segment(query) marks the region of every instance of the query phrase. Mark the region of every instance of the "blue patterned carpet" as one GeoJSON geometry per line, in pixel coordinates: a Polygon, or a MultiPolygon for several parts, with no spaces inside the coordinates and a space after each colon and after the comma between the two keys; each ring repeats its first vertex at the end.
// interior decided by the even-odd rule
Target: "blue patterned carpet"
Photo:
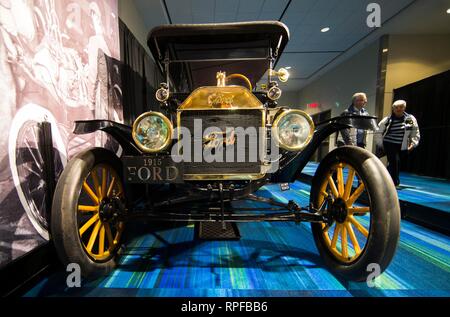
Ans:
{"type": "MultiPolygon", "coordinates": [[[[24,296],[119,296],[202,297],[314,296],[319,297],[345,297],[394,296],[435,297],[450,296],[450,237],[429,230],[403,220],[400,243],[393,261],[386,272],[375,280],[375,287],[369,288],[366,283],[357,283],[344,281],[327,271],[315,247],[309,224],[279,223],[244,223],[239,225],[242,238],[238,241],[219,241],[207,242],[194,240],[194,225],[184,225],[177,227],[172,223],[158,228],[142,224],[131,224],[133,235],[128,237],[129,241],[118,268],[109,276],[88,282],[84,280],[80,289],[65,289],[66,272],[58,272],[44,279],[24,296]]],[[[257,194],[261,196],[270,197],[283,201],[294,199],[305,206],[309,200],[309,186],[298,182],[291,185],[291,190],[282,193],[277,185],[263,187],[257,194]]],[[[255,207],[258,203],[246,201],[235,204],[255,207]]]]}
{"type": "MultiPolygon", "coordinates": [[[[450,213],[450,180],[433,178],[424,176],[420,176],[408,173],[400,173],[400,177],[401,185],[398,194],[400,200],[405,201],[430,208],[450,213]]],[[[301,173],[311,176],[313,176],[319,164],[310,161],[301,173]]]]}

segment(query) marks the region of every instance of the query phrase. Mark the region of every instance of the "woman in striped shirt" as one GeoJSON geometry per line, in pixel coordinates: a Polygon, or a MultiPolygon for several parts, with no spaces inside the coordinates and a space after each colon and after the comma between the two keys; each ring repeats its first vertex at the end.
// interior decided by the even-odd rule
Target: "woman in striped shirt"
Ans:
{"type": "Polygon", "coordinates": [[[379,124],[380,129],[378,135],[382,137],[382,142],[388,161],[388,170],[396,186],[400,186],[399,172],[400,158],[418,146],[420,139],[420,133],[418,124],[416,118],[412,115],[405,112],[406,106],[406,101],[402,100],[399,100],[393,103],[391,116],[385,117],[379,124]]]}

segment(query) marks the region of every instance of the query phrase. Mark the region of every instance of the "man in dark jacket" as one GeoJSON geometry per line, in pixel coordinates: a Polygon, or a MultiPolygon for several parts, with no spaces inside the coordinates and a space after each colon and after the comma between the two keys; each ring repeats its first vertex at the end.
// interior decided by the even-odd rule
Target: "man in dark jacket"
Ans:
{"type": "MultiPolygon", "coordinates": [[[[364,130],[352,128],[341,130],[338,134],[337,142],[337,146],[351,145],[360,147],[365,148],[367,144],[367,132],[364,130]]],[[[369,114],[364,107],[367,103],[367,97],[365,93],[355,93],[352,98],[352,105],[346,110],[341,114],[344,116],[352,115],[356,115],[369,116],[369,114]]]]}

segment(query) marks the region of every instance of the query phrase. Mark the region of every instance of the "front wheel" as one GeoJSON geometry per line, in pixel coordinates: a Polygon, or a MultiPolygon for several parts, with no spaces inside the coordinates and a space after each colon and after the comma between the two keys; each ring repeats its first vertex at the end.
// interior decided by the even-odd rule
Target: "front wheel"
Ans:
{"type": "Polygon", "coordinates": [[[398,243],[400,227],[400,209],[396,189],[386,169],[379,159],[369,152],[361,148],[345,146],[337,149],[329,153],[321,162],[314,176],[311,191],[311,202],[314,207],[320,210],[328,219],[328,223],[312,223],[312,231],[317,247],[327,266],[337,273],[351,280],[364,281],[377,265],[380,273],[384,271],[392,260],[398,243]]]}
{"type": "Polygon", "coordinates": [[[80,264],[82,276],[95,276],[109,273],[116,265],[120,248],[120,241],[125,223],[121,220],[125,209],[125,198],[122,180],[122,169],[120,161],[113,152],[100,148],[95,148],[76,155],[66,166],[57,184],[52,205],[51,230],[52,237],[59,257],[63,264],[75,263],[80,264]]]}

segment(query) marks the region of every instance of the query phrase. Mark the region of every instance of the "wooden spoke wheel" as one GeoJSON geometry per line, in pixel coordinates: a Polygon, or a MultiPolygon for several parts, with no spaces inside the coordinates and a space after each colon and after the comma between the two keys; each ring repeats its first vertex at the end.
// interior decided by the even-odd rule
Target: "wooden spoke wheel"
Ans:
{"type": "Polygon", "coordinates": [[[76,263],[80,265],[82,276],[95,276],[109,273],[116,265],[120,251],[120,241],[124,229],[125,201],[125,195],[122,180],[122,166],[120,161],[113,152],[100,148],[95,148],[81,153],[70,160],[57,183],[53,201],[51,220],[51,234],[59,257],[63,264],[76,263]]]}
{"type": "Polygon", "coordinates": [[[115,248],[119,247],[119,243],[124,227],[124,223],[118,220],[119,212],[124,199],[122,182],[116,171],[110,166],[105,164],[101,164],[94,167],[84,181],[83,184],[78,206],[78,219],[79,235],[85,251],[96,261],[105,261],[114,255],[115,248]]]}
{"type": "Polygon", "coordinates": [[[318,203],[320,207],[325,203],[327,208],[326,212],[330,218],[330,223],[326,224],[322,224],[322,234],[327,247],[334,256],[340,261],[346,263],[350,263],[357,259],[362,253],[366,244],[370,228],[369,216],[361,220],[359,216],[366,216],[370,211],[370,206],[366,206],[368,197],[365,185],[353,167],[347,164],[339,163],[332,166],[329,170],[329,174],[323,180],[320,190],[318,203]],[[362,197],[365,197],[366,202],[355,203],[362,197]]]}
{"type": "Polygon", "coordinates": [[[379,159],[369,152],[363,149],[355,147],[342,147],[331,152],[321,162],[313,179],[311,191],[311,204],[327,217],[327,223],[312,223],[312,230],[317,247],[326,264],[335,272],[353,280],[364,280],[371,271],[368,268],[369,264],[378,264],[382,273],[386,269],[394,255],[399,237],[400,209],[396,189],[386,169],[379,159]]]}

